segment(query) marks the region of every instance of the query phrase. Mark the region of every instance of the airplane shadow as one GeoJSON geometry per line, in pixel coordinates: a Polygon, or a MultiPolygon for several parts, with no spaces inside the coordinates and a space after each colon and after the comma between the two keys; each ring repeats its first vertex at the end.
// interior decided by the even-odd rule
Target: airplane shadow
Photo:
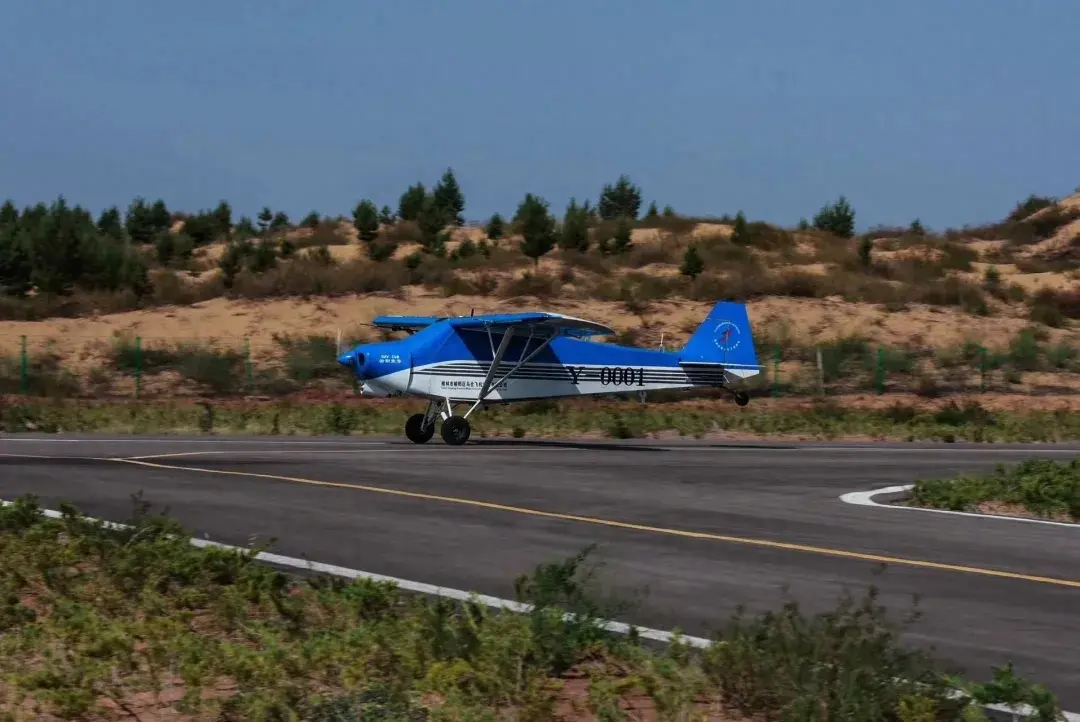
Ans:
{"type": "Polygon", "coordinates": [[[689,444],[680,443],[668,444],[661,442],[635,442],[629,443],[540,439],[475,439],[468,442],[465,446],[559,448],[569,448],[595,450],[656,452],[677,452],[682,450],[715,449],[759,449],[792,450],[799,447],[790,445],[763,443],[711,443],[689,444]]]}

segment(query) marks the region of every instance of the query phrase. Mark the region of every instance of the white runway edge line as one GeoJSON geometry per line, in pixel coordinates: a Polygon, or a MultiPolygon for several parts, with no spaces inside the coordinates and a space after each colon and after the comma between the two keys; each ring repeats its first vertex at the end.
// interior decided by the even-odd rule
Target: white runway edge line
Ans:
{"type": "Polygon", "coordinates": [[[977,513],[880,503],[873,499],[877,496],[910,491],[914,488],[914,484],[907,484],[881,488],[869,491],[850,492],[840,496],[841,501],[849,504],[881,508],[962,516],[980,519],[1030,523],[1076,529],[1080,529],[1080,524],[1022,517],[977,513]]]}
{"type": "MultiPolygon", "coordinates": [[[[327,574],[350,579],[364,579],[377,582],[391,583],[404,590],[463,601],[474,601],[490,607],[521,613],[529,613],[531,606],[519,602],[389,576],[260,551],[254,558],[266,563],[327,574]]],[[[677,639],[694,647],[705,648],[713,644],[712,640],[618,622],[605,620],[601,624],[606,630],[627,635],[633,630],[638,636],[660,642],[671,643],[677,639]]],[[[201,548],[210,547],[247,553],[251,550],[245,548],[193,537],[190,541],[192,545],[201,548]]],[[[83,516],[85,520],[116,530],[130,529],[130,525],[83,516]]],[[[61,519],[64,515],[58,510],[42,509],[42,514],[48,518],[61,519]]],[[[0,500],[0,506],[14,505],[12,501],[0,500]]]]}
{"type": "MultiPolygon", "coordinates": [[[[404,590],[463,601],[473,601],[493,608],[504,609],[519,613],[527,613],[532,606],[511,600],[484,595],[327,564],[264,552],[260,552],[255,559],[266,563],[323,573],[350,579],[364,579],[377,582],[391,583],[404,590]]],[[[628,635],[632,630],[640,637],[671,644],[675,639],[698,648],[708,648],[714,644],[714,640],[607,620],[600,623],[605,630],[628,635]]],[[[1035,709],[1028,705],[1017,707],[998,704],[981,705],[986,710],[995,711],[1019,717],[1029,717],[1035,715],[1035,709]]],[[[247,553],[249,549],[204,539],[190,538],[191,544],[199,548],[211,547],[247,553]]],[[[130,529],[130,525],[83,516],[84,520],[117,530],[130,529]]],[[[58,510],[42,509],[41,513],[48,518],[63,519],[63,514],[58,510]]],[[[1080,722],[1080,713],[1063,712],[1064,722],[1080,722]]],[[[1,506],[11,506],[15,502],[0,500],[1,506]]],[[[951,696],[958,697],[964,694],[958,690],[951,696]]]]}

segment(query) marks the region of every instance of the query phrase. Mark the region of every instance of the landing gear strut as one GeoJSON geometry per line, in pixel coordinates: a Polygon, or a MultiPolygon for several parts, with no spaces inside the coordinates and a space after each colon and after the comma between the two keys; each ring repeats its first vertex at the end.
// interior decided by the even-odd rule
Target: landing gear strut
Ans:
{"type": "Polygon", "coordinates": [[[434,420],[428,420],[426,414],[418,414],[411,415],[405,425],[405,433],[407,438],[415,443],[420,444],[426,443],[433,437],[435,429],[434,420]]]}
{"type": "Polygon", "coordinates": [[[409,417],[405,425],[405,433],[407,438],[415,443],[420,444],[426,443],[435,435],[436,421],[441,415],[442,421],[439,431],[442,438],[448,445],[464,445],[471,436],[471,425],[464,416],[453,415],[449,400],[441,404],[431,401],[423,414],[415,414],[409,417]]]}
{"type": "Polygon", "coordinates": [[[442,423],[440,431],[442,438],[447,444],[454,445],[462,445],[467,442],[471,432],[471,427],[468,421],[464,417],[458,416],[451,416],[442,423]]]}
{"type": "Polygon", "coordinates": [[[729,390],[733,396],[736,404],[741,407],[746,406],[749,402],[750,398],[748,393],[746,391],[738,390],[729,390]]]}

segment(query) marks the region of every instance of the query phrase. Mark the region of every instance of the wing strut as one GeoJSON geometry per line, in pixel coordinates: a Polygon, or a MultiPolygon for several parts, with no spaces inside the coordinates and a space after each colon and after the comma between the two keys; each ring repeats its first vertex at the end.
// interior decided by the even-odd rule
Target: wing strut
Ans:
{"type": "MultiPolygon", "coordinates": [[[[532,352],[527,355],[523,354],[528,348],[534,335],[531,331],[522,353],[522,358],[514,364],[512,368],[496,382],[491,381],[498,369],[504,356],[515,329],[511,327],[506,329],[501,342],[495,353],[490,367],[476,401],[464,415],[465,419],[490,395],[491,391],[514,374],[518,370],[541,352],[554,340],[555,336],[549,336],[532,352]]],[[[493,338],[490,343],[494,349],[493,338]]]]}
{"type": "Polygon", "coordinates": [[[492,381],[513,336],[514,331],[514,327],[510,327],[504,332],[502,340],[497,350],[496,350],[490,367],[478,396],[481,400],[486,396],[492,385],[492,381]]]}

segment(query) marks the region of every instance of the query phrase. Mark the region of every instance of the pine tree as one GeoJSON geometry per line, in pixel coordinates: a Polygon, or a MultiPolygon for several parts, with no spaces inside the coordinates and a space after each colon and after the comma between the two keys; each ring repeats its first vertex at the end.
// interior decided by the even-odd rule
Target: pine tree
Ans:
{"type": "Polygon", "coordinates": [[[153,228],[155,234],[162,231],[171,229],[173,222],[172,217],[165,203],[162,199],[157,199],[150,208],[148,215],[150,224],[153,228]]]}
{"type": "Polygon", "coordinates": [[[193,239],[184,231],[180,231],[175,237],[174,250],[174,256],[180,263],[185,264],[191,260],[194,254],[195,244],[193,239]]]}
{"type": "Polygon", "coordinates": [[[614,185],[605,185],[602,190],[599,201],[598,208],[600,217],[604,220],[613,220],[620,217],[625,217],[633,220],[637,219],[642,199],[641,189],[633,184],[628,176],[623,174],[618,179],[614,185]]]}
{"type": "Polygon", "coordinates": [[[873,240],[868,236],[863,238],[859,245],[858,251],[860,262],[864,269],[869,269],[872,263],[873,240]]]}
{"type": "Polygon", "coordinates": [[[433,195],[427,195],[416,220],[421,234],[421,243],[428,252],[438,252],[442,244],[441,235],[445,227],[446,221],[443,211],[433,195]]]}
{"type": "Polygon", "coordinates": [[[113,238],[120,239],[124,237],[124,230],[121,215],[119,210],[116,206],[112,206],[101,213],[97,222],[97,228],[99,233],[113,238]]]}
{"type": "Polygon", "coordinates": [[[226,200],[221,200],[215,209],[212,214],[217,226],[216,233],[217,237],[231,238],[232,230],[232,210],[230,205],[226,200]]]}
{"type": "Polygon", "coordinates": [[[377,208],[371,200],[365,199],[360,201],[353,211],[353,224],[361,240],[366,243],[370,243],[378,236],[379,228],[379,221],[377,208]]]}
{"type": "Polygon", "coordinates": [[[559,246],[564,250],[571,250],[583,252],[587,252],[589,246],[588,227],[588,219],[585,209],[577,204],[576,199],[572,198],[566,210],[559,238],[559,246]]]}
{"type": "Polygon", "coordinates": [[[268,231],[274,219],[274,215],[272,211],[268,206],[264,206],[257,217],[258,221],[259,233],[264,234],[268,231]]]}
{"type": "Polygon", "coordinates": [[[242,268],[244,259],[244,254],[239,243],[235,242],[230,242],[227,246],[219,261],[219,266],[221,270],[223,284],[227,290],[233,287],[236,277],[242,268]]]}
{"type": "Polygon", "coordinates": [[[31,231],[32,280],[37,289],[44,294],[68,295],[81,279],[86,269],[85,261],[97,240],[97,232],[91,216],[78,206],[71,209],[61,195],[31,231]]]}
{"type": "Polygon", "coordinates": [[[391,243],[372,243],[367,246],[368,257],[375,262],[383,262],[389,259],[393,254],[395,250],[395,246],[391,243]]]}
{"type": "Polygon", "coordinates": [[[855,225],[855,212],[842,194],[834,204],[823,206],[813,220],[813,226],[819,230],[829,232],[842,238],[850,238],[854,235],[855,225]]]}
{"type": "Polygon", "coordinates": [[[173,260],[175,255],[175,238],[171,232],[166,231],[159,234],[155,242],[155,251],[157,260],[160,265],[164,267],[169,267],[173,260]]]}
{"type": "Polygon", "coordinates": [[[667,218],[672,218],[676,216],[674,208],[670,205],[665,205],[663,212],[663,216],[667,218]]]}
{"type": "Polygon", "coordinates": [[[272,238],[262,238],[255,247],[254,251],[247,255],[247,266],[248,270],[255,274],[259,274],[269,270],[277,266],[277,244],[272,238]]]}
{"type": "Polygon", "coordinates": [[[685,252],[680,270],[681,273],[692,278],[696,278],[704,269],[704,263],[695,245],[690,245],[685,252]]]}
{"type": "Polygon", "coordinates": [[[646,218],[655,218],[659,216],[659,212],[655,201],[651,202],[646,214],[646,218]]]}
{"type": "Polygon", "coordinates": [[[398,217],[404,221],[417,221],[424,206],[428,194],[423,183],[417,183],[410,186],[401,196],[399,200],[398,211],[398,217]]]}
{"type": "Polygon", "coordinates": [[[32,272],[33,274],[31,247],[32,240],[29,231],[17,222],[0,223],[0,292],[10,296],[23,297],[32,289],[32,272]]]}
{"type": "Polygon", "coordinates": [[[318,212],[311,210],[304,218],[301,223],[302,227],[313,230],[317,228],[321,222],[321,218],[318,212]]]}
{"type": "Polygon", "coordinates": [[[625,217],[620,217],[617,223],[616,229],[612,236],[612,252],[617,255],[622,255],[628,252],[632,247],[632,231],[629,220],[625,217]]]}
{"type": "MultiPolygon", "coordinates": [[[[189,235],[197,248],[211,244],[220,237],[221,230],[219,218],[215,214],[209,213],[202,213],[187,218],[183,225],[183,232],[189,235]]],[[[167,229],[158,233],[169,233],[167,229]]]]}
{"type": "Polygon", "coordinates": [[[289,217],[285,212],[281,211],[275,213],[270,224],[270,230],[276,231],[289,229],[291,225],[289,217]]]}
{"type": "Polygon", "coordinates": [[[253,237],[258,235],[258,231],[251,219],[247,216],[242,216],[237,223],[234,232],[234,238],[239,239],[244,239],[253,237]]]}
{"type": "Polygon", "coordinates": [[[489,239],[496,241],[503,237],[505,232],[505,224],[500,214],[496,212],[491,217],[486,227],[486,234],[489,239]]]}
{"type": "Polygon", "coordinates": [[[293,257],[297,249],[297,245],[290,237],[285,236],[280,239],[278,246],[278,253],[282,259],[289,259],[293,257]]]}
{"type": "Polygon", "coordinates": [[[743,212],[740,210],[736,215],[733,225],[733,231],[730,240],[734,243],[740,245],[747,245],[750,241],[747,223],[743,212]]]}
{"type": "Polygon", "coordinates": [[[519,205],[515,215],[516,222],[520,225],[523,238],[520,244],[520,248],[525,255],[534,260],[534,264],[538,267],[540,257],[552,250],[556,243],[555,220],[549,213],[547,201],[528,193],[525,198],[519,205]]]}
{"type": "Polygon", "coordinates": [[[433,189],[433,195],[437,204],[448,224],[460,227],[464,224],[463,212],[465,205],[464,197],[452,169],[448,168],[433,189]]]}
{"type": "Polygon", "coordinates": [[[153,243],[161,228],[158,227],[158,221],[152,212],[151,208],[147,206],[144,198],[137,196],[127,208],[125,219],[125,229],[132,242],[139,245],[153,243]]]}
{"type": "Polygon", "coordinates": [[[13,202],[9,198],[0,208],[0,227],[15,224],[19,219],[19,213],[13,202]]]}
{"type": "Polygon", "coordinates": [[[395,222],[395,215],[392,209],[388,205],[384,205],[380,211],[379,216],[379,223],[385,225],[393,225],[395,222]]]}

